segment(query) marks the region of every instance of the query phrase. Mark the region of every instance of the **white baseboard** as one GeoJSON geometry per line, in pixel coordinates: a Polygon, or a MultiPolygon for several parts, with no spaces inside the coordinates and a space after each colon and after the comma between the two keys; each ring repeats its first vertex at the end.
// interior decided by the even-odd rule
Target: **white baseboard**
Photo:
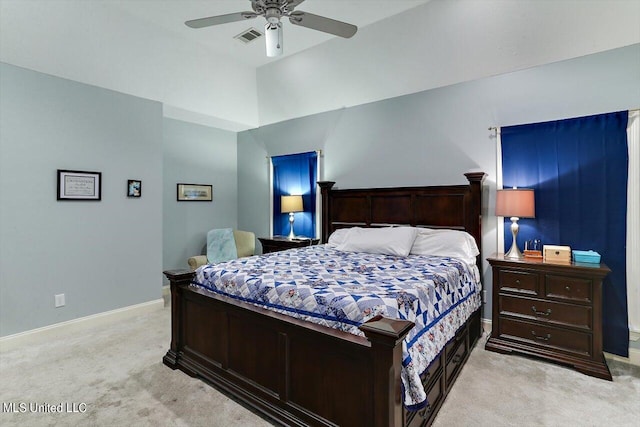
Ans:
{"type": "Polygon", "coordinates": [[[109,311],[75,319],[19,333],[2,337],[0,339],[0,351],[6,351],[27,345],[53,339],[60,335],[85,330],[97,326],[113,322],[118,320],[122,320],[153,311],[164,308],[164,299],[161,298],[156,300],[109,311]]]}
{"type": "Polygon", "coordinates": [[[608,353],[604,353],[606,359],[610,359],[630,364],[637,366],[640,366],[640,349],[633,348],[629,348],[629,357],[627,358],[612,354],[608,353]]]}
{"type": "Polygon", "coordinates": [[[491,334],[490,333],[492,329],[492,321],[488,319],[484,319],[484,317],[481,321],[483,333],[487,334],[491,334]]]}

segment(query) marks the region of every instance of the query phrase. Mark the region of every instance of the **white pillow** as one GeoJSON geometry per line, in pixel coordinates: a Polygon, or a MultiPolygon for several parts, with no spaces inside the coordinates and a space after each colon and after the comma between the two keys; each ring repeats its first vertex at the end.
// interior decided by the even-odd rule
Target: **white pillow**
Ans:
{"type": "Polygon", "coordinates": [[[405,257],[409,254],[417,234],[418,229],[410,227],[361,228],[359,227],[354,227],[349,229],[344,238],[343,242],[337,245],[336,249],[343,251],[356,252],[362,252],[391,255],[401,256],[405,257]]]}
{"type": "Polygon", "coordinates": [[[469,233],[458,230],[420,228],[410,251],[411,254],[420,255],[431,255],[458,258],[463,260],[470,264],[475,264],[477,255],[480,253],[474,238],[469,233]]]}
{"type": "Polygon", "coordinates": [[[343,228],[335,230],[330,236],[327,242],[328,246],[334,247],[334,248],[343,243],[350,229],[348,228],[343,228]]]}

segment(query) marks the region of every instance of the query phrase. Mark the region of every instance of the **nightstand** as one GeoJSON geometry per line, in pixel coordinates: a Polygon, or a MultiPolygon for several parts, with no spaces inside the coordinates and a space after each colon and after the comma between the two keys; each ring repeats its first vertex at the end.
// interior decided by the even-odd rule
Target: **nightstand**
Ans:
{"type": "Polygon", "coordinates": [[[492,267],[493,279],[492,333],[484,348],[492,351],[540,357],[553,362],[570,366],[585,374],[604,379],[613,380],[603,355],[602,340],[602,281],[610,271],[607,265],[582,263],[558,264],[535,259],[506,259],[503,254],[495,254],[487,259],[492,267]]]}
{"type": "Polygon", "coordinates": [[[298,248],[307,246],[316,245],[319,243],[319,239],[299,238],[290,239],[285,236],[274,236],[270,238],[258,238],[262,245],[263,250],[263,254],[285,250],[293,248],[298,248]]]}

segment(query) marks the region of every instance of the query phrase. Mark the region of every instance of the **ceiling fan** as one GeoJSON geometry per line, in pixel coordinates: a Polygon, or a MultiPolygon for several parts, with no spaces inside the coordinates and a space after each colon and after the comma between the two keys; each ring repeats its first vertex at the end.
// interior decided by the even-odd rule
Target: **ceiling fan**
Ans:
{"type": "Polygon", "coordinates": [[[258,16],[263,16],[268,21],[265,25],[266,52],[269,57],[282,55],[283,49],[282,25],[280,21],[282,17],[288,17],[292,24],[324,32],[346,38],[352,37],[357,31],[357,26],[332,19],[302,11],[294,11],[294,8],[301,4],[305,0],[250,0],[253,11],[240,12],[203,18],[186,21],[186,25],[192,28],[200,28],[256,18],[258,16]]]}

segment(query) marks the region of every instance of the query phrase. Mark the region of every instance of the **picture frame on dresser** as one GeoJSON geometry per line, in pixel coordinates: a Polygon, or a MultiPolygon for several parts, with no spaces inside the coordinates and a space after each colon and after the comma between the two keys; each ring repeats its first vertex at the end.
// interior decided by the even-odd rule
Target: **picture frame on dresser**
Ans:
{"type": "Polygon", "coordinates": [[[73,170],[57,169],[57,201],[101,201],[101,189],[102,179],[101,172],[81,171],[73,170]]]}
{"type": "Polygon", "coordinates": [[[485,346],[486,350],[504,353],[513,353],[541,358],[551,362],[568,366],[584,374],[611,381],[612,377],[603,354],[602,301],[602,283],[610,270],[604,263],[592,264],[571,262],[567,263],[558,263],[526,258],[514,259],[508,258],[503,254],[495,254],[487,259],[491,266],[493,275],[492,314],[492,332],[485,346]]]}

